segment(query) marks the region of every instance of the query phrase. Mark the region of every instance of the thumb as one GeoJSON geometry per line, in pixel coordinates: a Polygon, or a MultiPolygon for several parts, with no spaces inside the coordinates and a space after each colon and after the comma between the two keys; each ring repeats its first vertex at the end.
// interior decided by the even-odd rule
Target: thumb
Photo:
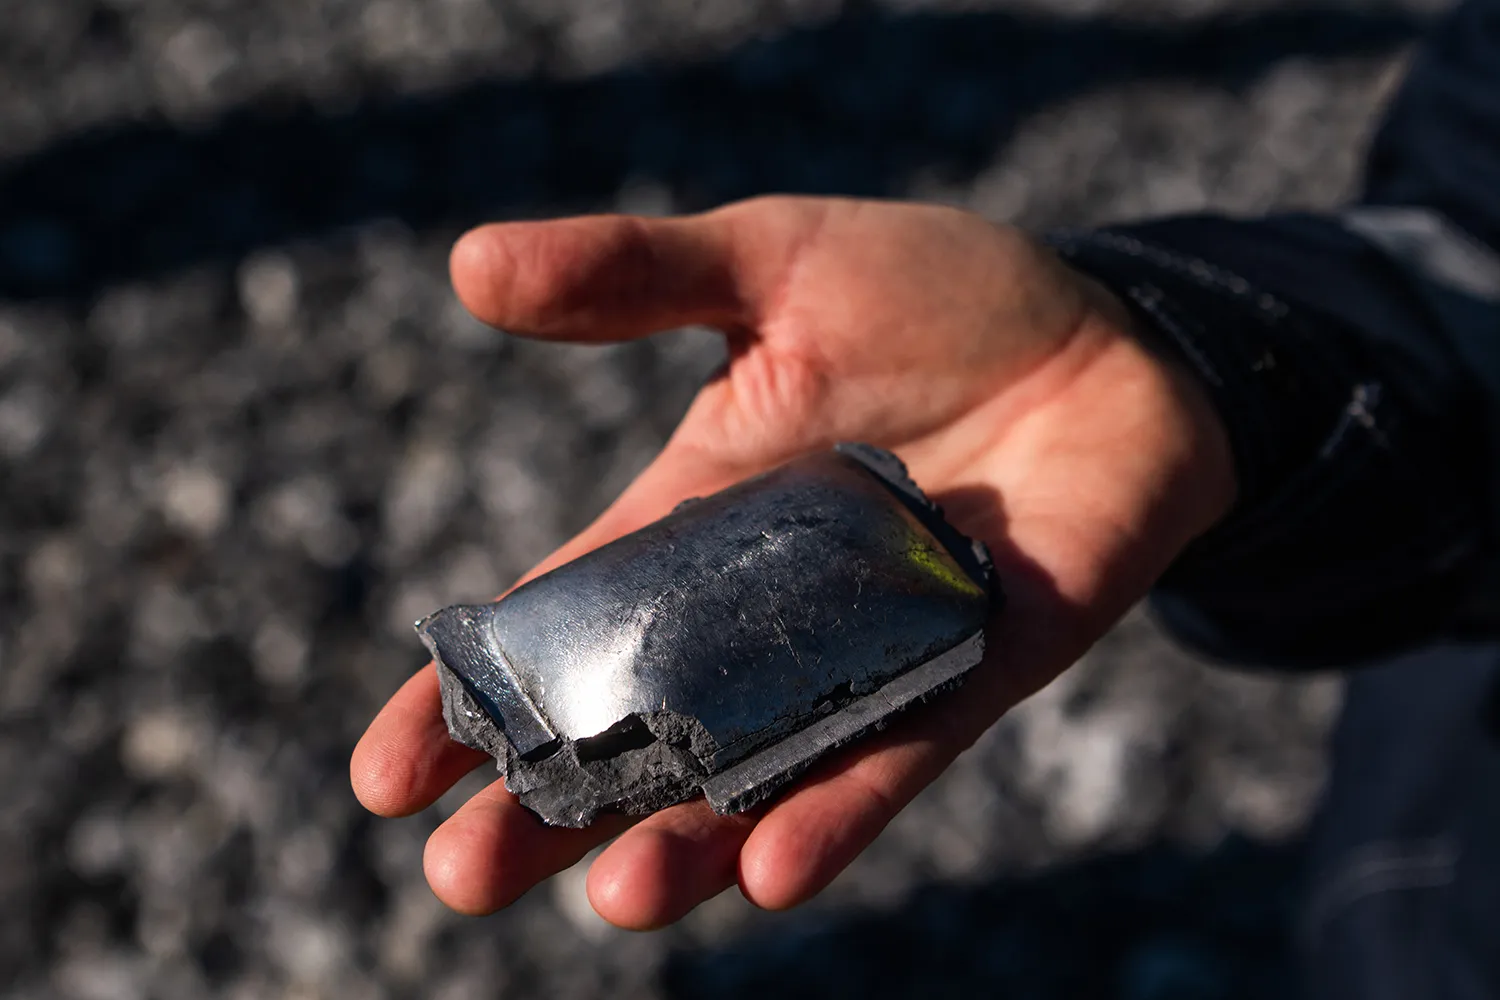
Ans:
{"type": "Polygon", "coordinates": [[[467,308],[483,322],[523,335],[570,341],[626,340],[678,325],[701,324],[733,329],[754,325],[757,306],[788,254],[778,251],[795,241],[795,215],[803,214],[791,205],[746,203],[706,214],[676,218],[599,215],[549,221],[490,224],[467,233],[456,243],[449,261],[455,290],[467,308]],[[793,226],[776,225],[780,215],[793,226]]]}

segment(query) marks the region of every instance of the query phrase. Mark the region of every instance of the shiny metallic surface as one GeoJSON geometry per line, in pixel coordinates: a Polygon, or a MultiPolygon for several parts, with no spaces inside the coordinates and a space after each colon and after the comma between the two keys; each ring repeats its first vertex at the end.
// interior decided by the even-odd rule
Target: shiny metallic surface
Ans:
{"type": "MultiPolygon", "coordinates": [[[[505,737],[509,770],[562,753],[586,771],[591,761],[627,756],[659,739],[691,751],[674,770],[695,770],[693,786],[725,771],[709,801],[728,812],[749,804],[758,789],[781,783],[818,755],[931,691],[956,682],[982,655],[982,627],[994,608],[987,558],[981,547],[953,531],[909,481],[894,457],[863,445],[805,457],[710,497],[689,502],[667,517],[530,582],[493,605],[447,608],[418,623],[418,631],[441,665],[505,737]],[[920,683],[895,684],[904,676],[939,660],[920,683]],[[726,771],[769,747],[761,767],[726,771]]],[[[588,821],[592,812],[567,805],[543,817],[555,822],[588,821]]],[[[602,805],[618,805],[606,787],[586,792],[602,805]]],[[[654,797],[637,793],[638,806],[660,807],[654,797]]]]}

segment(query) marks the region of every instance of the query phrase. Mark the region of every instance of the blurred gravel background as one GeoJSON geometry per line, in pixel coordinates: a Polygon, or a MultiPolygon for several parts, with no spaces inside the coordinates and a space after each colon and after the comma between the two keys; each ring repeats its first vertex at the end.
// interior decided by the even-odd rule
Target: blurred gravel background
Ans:
{"type": "Polygon", "coordinates": [[[713,336],[698,330],[613,349],[542,348],[482,329],[455,305],[445,281],[445,249],[462,227],[490,218],[607,208],[669,213],[771,189],[937,198],[1038,227],[1210,207],[1239,211],[1335,204],[1352,190],[1372,118],[1432,3],[1304,5],[1274,0],[1040,0],[864,3],[812,0],[0,0],[0,994],[20,998],[374,997],[829,996],[1227,997],[1284,995],[1298,841],[1323,778],[1323,739],[1340,700],[1337,681],[1258,678],[1208,669],[1166,646],[1143,617],[1132,617],[1075,670],[996,727],[815,904],[789,917],[758,914],[731,892],[659,935],[623,935],[594,918],[572,871],[490,920],[454,918],[430,896],[419,869],[424,836],[462,797],[406,821],[373,821],[347,789],[346,754],[376,707],[423,659],[409,623],[444,603],[487,599],[598,511],[646,463],[719,355],[713,336]]]}

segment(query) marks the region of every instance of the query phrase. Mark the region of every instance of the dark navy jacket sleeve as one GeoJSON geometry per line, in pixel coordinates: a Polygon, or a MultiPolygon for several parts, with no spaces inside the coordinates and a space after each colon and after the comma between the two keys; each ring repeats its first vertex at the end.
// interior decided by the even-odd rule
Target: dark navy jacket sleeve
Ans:
{"type": "Polygon", "coordinates": [[[1227,519],[1183,554],[1152,595],[1159,616],[1185,641],[1223,659],[1284,667],[1346,664],[1455,631],[1500,631],[1495,625],[1500,451],[1500,0],[1469,0],[1447,18],[1416,61],[1372,147],[1363,198],[1337,215],[1283,215],[1249,221],[1199,215],[1089,231],[1054,233],[1051,241],[1068,262],[1112,288],[1134,308],[1143,328],[1199,374],[1225,421],[1240,477],[1240,498],[1227,519]]]}

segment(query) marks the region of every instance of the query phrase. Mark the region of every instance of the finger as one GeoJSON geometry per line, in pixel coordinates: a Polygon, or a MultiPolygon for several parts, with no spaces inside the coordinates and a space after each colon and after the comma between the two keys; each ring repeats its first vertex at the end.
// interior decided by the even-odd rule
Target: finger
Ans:
{"type": "Polygon", "coordinates": [[[456,292],[467,308],[483,322],[522,334],[568,340],[616,340],[642,336],[668,327],[695,323],[730,325],[741,314],[726,229],[711,217],[652,219],[610,214],[542,222],[523,222],[487,225],[462,236],[453,249],[449,265],[456,292]]]}
{"type": "Polygon", "coordinates": [[[407,681],[375,717],[353,751],[350,766],[351,784],[358,800],[373,813],[391,817],[409,815],[428,807],[474,767],[487,760],[488,756],[451,740],[443,719],[436,672],[430,664],[407,681]]]}
{"type": "Polygon", "coordinates": [[[560,340],[603,341],[634,338],[674,326],[705,324],[727,329],[752,325],[758,305],[770,294],[806,232],[816,227],[818,206],[796,199],[763,199],[696,216],[663,219],[605,214],[550,221],[492,224],[472,230],[456,243],[449,262],[455,291],[470,311],[484,322],[517,333],[560,340]]]}
{"type": "Polygon", "coordinates": [[[761,811],[720,817],[701,799],[656,813],[632,827],[594,861],[587,879],[588,898],[602,918],[620,927],[633,930],[655,929],[679,920],[700,903],[735,884],[739,853],[761,811]]]}
{"type": "Polygon", "coordinates": [[[450,908],[468,915],[483,915],[508,906],[536,884],[577,862],[590,850],[628,826],[629,818],[617,815],[603,816],[587,829],[548,827],[517,801],[498,780],[471,798],[429,837],[424,854],[424,872],[435,895],[450,908]]]}
{"type": "MultiPolygon", "coordinates": [[[[854,744],[819,768],[770,809],[748,838],[740,855],[739,884],[745,897],[762,908],[778,910],[796,906],[820,892],[869,845],[914,796],[934,780],[1006,710],[1036,690],[1083,651],[1071,642],[1058,642],[1055,635],[1070,635],[1053,603],[1021,585],[1012,590],[1005,621],[1031,618],[1037,629],[998,630],[990,635],[990,653],[959,690],[947,693],[899,718],[884,732],[854,744]]],[[[1025,579],[1018,574],[1009,578],[1019,584],[1025,579]]]]}
{"type": "Polygon", "coordinates": [[[919,790],[936,777],[958,751],[930,740],[869,748],[863,747],[829,763],[775,804],[747,839],[741,851],[737,876],[743,895],[758,907],[775,910],[792,908],[815,895],[864,850],[919,790]]]}

